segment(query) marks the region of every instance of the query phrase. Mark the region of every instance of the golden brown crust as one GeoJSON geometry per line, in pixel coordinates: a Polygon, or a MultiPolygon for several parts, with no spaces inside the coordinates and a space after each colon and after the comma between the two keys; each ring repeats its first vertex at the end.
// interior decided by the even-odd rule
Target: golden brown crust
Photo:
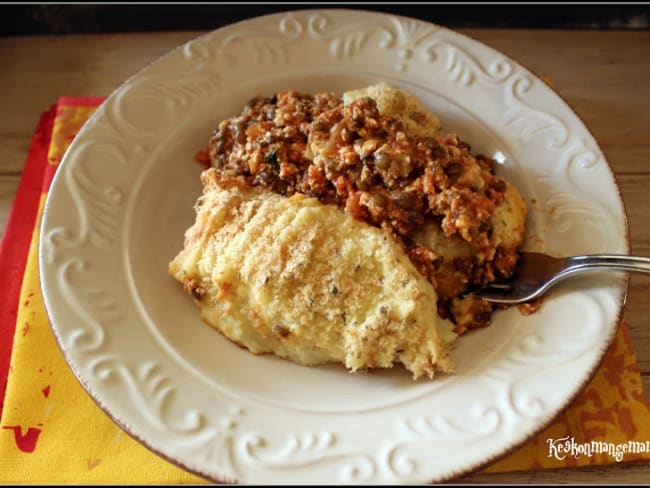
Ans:
{"type": "Polygon", "coordinates": [[[435,289],[415,269],[399,245],[382,231],[357,220],[334,206],[320,204],[316,199],[297,195],[286,198],[266,190],[248,186],[234,178],[223,177],[212,168],[203,173],[204,192],[196,206],[197,216],[194,225],[187,230],[184,248],[169,265],[170,273],[184,285],[201,311],[202,318],[234,342],[257,354],[272,353],[304,365],[313,365],[331,361],[341,362],[353,372],[372,368],[389,368],[401,362],[416,378],[454,370],[450,357],[451,325],[437,318],[435,289]]]}

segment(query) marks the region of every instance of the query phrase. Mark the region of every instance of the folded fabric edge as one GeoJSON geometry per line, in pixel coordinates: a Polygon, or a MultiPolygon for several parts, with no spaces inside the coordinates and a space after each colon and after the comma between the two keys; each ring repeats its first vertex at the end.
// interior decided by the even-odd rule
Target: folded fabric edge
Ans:
{"type": "Polygon", "coordinates": [[[90,97],[61,96],[58,100],[58,105],[61,106],[98,106],[107,98],[102,96],[90,97]]]}
{"type": "MultiPolygon", "coordinates": [[[[3,271],[0,275],[0,287],[5,293],[5,300],[0,312],[0,337],[13,339],[19,303],[19,299],[23,276],[38,210],[42,189],[43,177],[54,119],[56,114],[56,105],[52,105],[48,111],[42,113],[31,141],[25,164],[0,247],[0,267],[3,271]]],[[[0,341],[0,416],[4,403],[4,397],[9,369],[13,340],[0,341]]]]}

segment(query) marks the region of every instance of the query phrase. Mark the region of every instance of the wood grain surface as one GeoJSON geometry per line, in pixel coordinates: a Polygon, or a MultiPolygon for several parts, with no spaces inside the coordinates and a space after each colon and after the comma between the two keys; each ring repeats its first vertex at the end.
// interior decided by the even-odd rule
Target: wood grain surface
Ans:
{"type": "MultiPolygon", "coordinates": [[[[499,50],[538,75],[547,78],[559,95],[571,106],[589,128],[607,157],[620,187],[628,216],[632,253],[650,256],[650,78],[650,64],[647,60],[647,50],[650,45],[650,31],[523,30],[479,28],[458,30],[499,50]]],[[[80,35],[0,38],[0,58],[4,66],[0,73],[0,233],[3,233],[32,135],[41,113],[62,95],[79,96],[106,96],[131,75],[170,50],[200,34],[195,31],[176,32],[80,35]]],[[[605,483],[609,484],[646,483],[650,480],[650,462],[590,468],[499,474],[474,474],[456,481],[463,483],[605,483]]],[[[647,397],[650,385],[650,275],[632,275],[625,315],[630,325],[632,339],[640,366],[647,397]]]]}

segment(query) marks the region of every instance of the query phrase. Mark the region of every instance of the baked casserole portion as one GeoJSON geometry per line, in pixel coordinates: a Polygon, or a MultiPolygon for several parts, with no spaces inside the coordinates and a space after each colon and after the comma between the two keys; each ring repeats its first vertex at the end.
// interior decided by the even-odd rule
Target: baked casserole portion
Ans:
{"type": "Polygon", "coordinates": [[[170,271],[194,298],[206,322],[256,354],[270,352],[304,365],[337,360],[353,371],[402,363],[416,378],[454,370],[448,353],[455,336],[489,324],[494,307],[471,292],[495,280],[511,275],[525,237],[526,205],[518,190],[495,173],[495,160],[476,153],[455,134],[442,132],[439,119],[423,107],[414,96],[384,83],[344,93],[342,97],[326,92],[311,94],[288,90],[250,100],[241,113],[221,121],[208,142],[209,168],[203,174],[204,192],[196,205],[197,219],[186,235],[184,248],[170,264],[170,271]]]}
{"type": "Polygon", "coordinates": [[[416,377],[432,377],[436,371],[451,372],[452,366],[448,353],[453,339],[452,324],[439,318],[436,312],[436,294],[432,284],[419,274],[399,244],[380,230],[359,221],[332,205],[322,205],[317,199],[295,194],[289,198],[222,176],[213,168],[202,174],[204,191],[197,203],[197,221],[186,231],[184,248],[169,265],[170,273],[180,281],[199,307],[204,321],[220,330],[227,338],[257,354],[271,353],[304,365],[341,362],[351,371],[390,367],[399,362],[416,377]]]}

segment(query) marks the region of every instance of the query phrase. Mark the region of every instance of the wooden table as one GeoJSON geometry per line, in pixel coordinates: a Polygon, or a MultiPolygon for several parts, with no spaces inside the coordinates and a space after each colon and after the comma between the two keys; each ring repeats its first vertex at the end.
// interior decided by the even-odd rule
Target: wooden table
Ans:
{"type": "MultiPolygon", "coordinates": [[[[574,109],[590,129],[608,158],[618,181],[628,213],[632,253],[650,256],[650,108],[650,65],[647,61],[647,49],[650,44],[650,31],[586,31],[458,29],[463,33],[482,41],[506,54],[535,73],[551,80],[555,89],[574,109]]],[[[0,232],[4,230],[32,134],[41,113],[62,95],[83,96],[106,96],[125,79],[156,58],[201,32],[168,32],[162,33],[107,34],[48,37],[0,38],[0,114],[0,232]]],[[[467,476],[458,481],[469,483],[553,482],[584,483],[647,483],[650,479],[650,463],[617,465],[595,468],[467,476]]],[[[647,395],[650,388],[650,275],[633,275],[631,281],[626,312],[647,395]]]]}

